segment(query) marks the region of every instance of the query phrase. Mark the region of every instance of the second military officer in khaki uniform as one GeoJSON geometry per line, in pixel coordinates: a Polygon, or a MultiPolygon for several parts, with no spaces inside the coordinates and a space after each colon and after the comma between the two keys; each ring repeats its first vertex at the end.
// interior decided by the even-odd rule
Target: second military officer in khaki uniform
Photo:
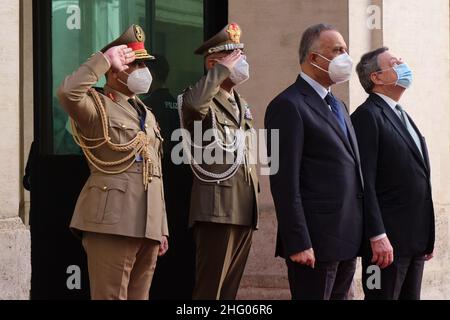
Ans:
{"type": "Polygon", "coordinates": [[[162,139],[154,116],[136,96],[148,91],[151,84],[151,76],[143,61],[154,58],[144,48],[145,35],[141,27],[134,24],[118,39],[93,56],[62,83],[58,93],[61,104],[72,119],[72,128],[75,140],[81,146],[90,165],[91,174],[79,197],[70,227],[82,237],[83,245],[87,254],[92,299],[99,300],[143,300],[149,298],[149,291],[158,255],[164,255],[168,248],[168,231],[161,173],[161,149],[162,139]],[[107,75],[107,84],[104,89],[92,89],[103,75],[107,75]]]}
{"type": "Polygon", "coordinates": [[[191,165],[195,177],[191,197],[190,224],[193,228],[196,247],[196,281],[193,298],[212,300],[217,299],[230,300],[235,299],[251,247],[253,230],[257,229],[258,217],[257,195],[259,186],[255,165],[250,159],[254,133],[252,117],[249,106],[233,88],[249,79],[249,67],[242,52],[244,45],[240,43],[241,29],[237,24],[229,24],[218,34],[203,44],[195,53],[205,55],[205,62],[208,74],[178,98],[183,127],[190,133],[190,137],[183,137],[191,158],[191,165]],[[200,123],[204,133],[208,129],[213,129],[213,142],[199,145],[195,130],[200,123]],[[195,156],[200,148],[206,156],[214,148],[213,154],[224,153],[223,161],[198,161],[195,156]],[[231,155],[232,161],[225,161],[226,157],[231,155]]]}

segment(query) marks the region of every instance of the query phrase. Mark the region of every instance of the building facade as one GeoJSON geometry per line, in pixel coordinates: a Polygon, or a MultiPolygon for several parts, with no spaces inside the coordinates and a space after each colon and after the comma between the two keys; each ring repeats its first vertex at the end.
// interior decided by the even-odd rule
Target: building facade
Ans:
{"type": "MultiPolygon", "coordinates": [[[[298,49],[301,35],[307,26],[320,22],[333,23],[345,37],[353,60],[358,61],[362,54],[380,46],[386,46],[409,63],[415,74],[415,83],[403,99],[403,104],[414,119],[427,139],[432,165],[433,194],[436,214],[436,257],[426,265],[423,289],[423,299],[450,299],[450,223],[450,61],[449,0],[246,0],[213,1],[189,0],[59,0],[47,1],[17,0],[3,2],[0,11],[0,58],[1,62],[0,93],[0,125],[5,130],[0,147],[0,299],[29,299],[32,291],[37,292],[35,296],[54,297],[56,293],[64,295],[68,268],[83,259],[79,243],[66,231],[70,213],[81,185],[85,167],[78,149],[72,144],[65,116],[61,114],[53,93],[62,78],[106,43],[118,36],[128,23],[142,24],[149,36],[151,51],[165,56],[172,69],[166,85],[175,96],[203,73],[202,61],[191,54],[206,34],[212,34],[223,21],[237,21],[241,26],[253,78],[239,90],[251,105],[259,128],[263,127],[265,109],[272,98],[294,81],[300,71],[298,49]],[[33,157],[37,189],[31,195],[22,188],[22,180],[32,140],[39,142],[38,155],[33,157]],[[55,294],[31,288],[47,288],[55,294]],[[75,169],[68,173],[67,166],[75,169]]],[[[255,235],[252,251],[239,293],[241,299],[290,299],[285,263],[275,257],[276,219],[267,177],[262,177],[261,211],[261,228],[255,235]]],[[[355,73],[351,81],[338,87],[336,92],[353,110],[366,99],[355,73]]],[[[357,300],[362,297],[360,268],[355,278],[354,295],[357,300]]],[[[66,293],[69,298],[85,298],[81,295],[66,293]]]]}

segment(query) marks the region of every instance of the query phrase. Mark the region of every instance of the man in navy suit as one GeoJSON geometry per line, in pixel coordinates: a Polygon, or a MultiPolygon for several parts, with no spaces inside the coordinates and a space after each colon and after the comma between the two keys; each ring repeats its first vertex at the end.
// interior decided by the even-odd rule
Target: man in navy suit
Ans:
{"type": "Polygon", "coordinates": [[[370,95],[364,104],[359,107],[352,117],[359,144],[365,187],[366,244],[363,251],[363,285],[366,299],[420,299],[421,284],[425,260],[433,258],[434,240],[434,216],[430,178],[430,164],[425,140],[411,118],[399,103],[401,97],[412,84],[413,76],[410,68],[386,48],[380,48],[364,55],[357,67],[359,78],[364,89],[370,95]],[[372,264],[377,264],[381,269],[381,288],[370,289],[367,285],[368,273],[366,268],[372,264]]]}
{"type": "Polygon", "coordinates": [[[293,299],[311,299],[315,300],[346,299],[355,272],[356,258],[360,250],[363,236],[363,184],[358,147],[354,131],[345,104],[333,96],[330,90],[332,85],[349,80],[352,70],[352,62],[347,53],[347,46],[341,34],[333,26],[322,24],[309,27],[304,33],[300,47],[300,61],[302,71],[296,82],[272,101],[267,109],[265,125],[269,132],[268,147],[270,159],[279,156],[279,170],[271,174],[270,181],[278,222],[277,256],[285,258],[287,264],[289,281],[293,299]],[[279,154],[275,155],[270,153],[274,130],[279,130],[279,154]]]}

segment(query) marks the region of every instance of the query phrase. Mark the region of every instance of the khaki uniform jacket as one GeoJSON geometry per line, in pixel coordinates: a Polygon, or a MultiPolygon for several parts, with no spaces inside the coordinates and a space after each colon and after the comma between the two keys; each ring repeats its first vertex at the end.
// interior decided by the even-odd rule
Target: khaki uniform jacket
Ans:
{"type": "MultiPolygon", "coordinates": [[[[110,174],[102,173],[90,164],[91,174],[78,199],[71,223],[70,228],[77,233],[84,231],[140,238],[145,238],[161,241],[162,236],[168,236],[168,230],[164,199],[162,175],[161,171],[162,139],[154,115],[144,107],[146,114],[145,129],[150,141],[150,154],[152,166],[147,192],[143,183],[143,162],[137,162],[124,173],[116,174],[110,174]]],[[[90,139],[103,138],[103,133],[101,119],[95,107],[93,98],[88,92],[110,68],[109,62],[102,53],[98,53],[93,56],[76,71],[65,79],[58,91],[58,96],[64,109],[75,122],[81,134],[90,139]]],[[[105,107],[108,120],[108,128],[111,141],[116,144],[125,144],[134,138],[141,129],[141,125],[137,111],[128,102],[128,97],[106,86],[100,96],[105,107]]],[[[122,158],[127,154],[111,150],[106,145],[92,151],[96,157],[104,161],[116,161],[122,158]]],[[[125,168],[131,161],[121,166],[113,168],[114,172],[125,168]]],[[[105,169],[112,172],[111,167],[105,169]]],[[[138,103],[144,106],[138,98],[138,103]]]]}
{"type": "MultiPolygon", "coordinates": [[[[202,182],[199,178],[194,177],[191,199],[190,217],[189,221],[191,227],[197,222],[208,222],[247,226],[257,229],[258,225],[258,201],[259,185],[256,167],[253,163],[249,165],[241,165],[235,176],[219,183],[202,182]]],[[[184,128],[191,132],[192,141],[194,140],[193,131],[194,121],[201,121],[203,131],[212,128],[212,110],[214,111],[220,138],[225,140],[230,131],[240,128],[248,132],[253,129],[253,121],[249,116],[248,103],[234,91],[234,97],[240,109],[240,119],[236,118],[233,106],[219,86],[229,77],[230,71],[222,65],[217,64],[214,68],[193,87],[187,89],[183,95],[182,115],[184,128]]],[[[202,165],[202,168],[215,173],[225,172],[230,166],[229,164],[215,164],[202,165]]],[[[247,148],[251,149],[255,139],[246,139],[247,148]]]]}

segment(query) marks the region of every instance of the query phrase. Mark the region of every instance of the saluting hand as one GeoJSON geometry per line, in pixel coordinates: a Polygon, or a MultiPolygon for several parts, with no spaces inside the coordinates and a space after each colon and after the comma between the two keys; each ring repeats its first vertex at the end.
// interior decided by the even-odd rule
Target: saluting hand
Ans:
{"type": "Polygon", "coordinates": [[[311,267],[313,270],[315,267],[315,256],[314,251],[311,247],[311,249],[300,252],[289,257],[292,261],[301,265],[305,265],[311,267]]]}
{"type": "Polygon", "coordinates": [[[110,63],[112,71],[115,73],[119,73],[120,72],[129,69],[128,64],[132,63],[136,58],[135,54],[132,49],[127,47],[126,45],[119,45],[121,46],[116,46],[109,49],[104,54],[110,63]]]}
{"type": "Polygon", "coordinates": [[[167,252],[169,248],[168,238],[164,236],[163,236],[160,244],[158,256],[160,257],[164,256],[167,252]]]}
{"type": "Polygon", "coordinates": [[[227,67],[231,72],[238,61],[239,61],[242,55],[242,54],[241,50],[235,50],[230,54],[220,59],[216,59],[215,61],[220,64],[226,67],[227,67]]]}

